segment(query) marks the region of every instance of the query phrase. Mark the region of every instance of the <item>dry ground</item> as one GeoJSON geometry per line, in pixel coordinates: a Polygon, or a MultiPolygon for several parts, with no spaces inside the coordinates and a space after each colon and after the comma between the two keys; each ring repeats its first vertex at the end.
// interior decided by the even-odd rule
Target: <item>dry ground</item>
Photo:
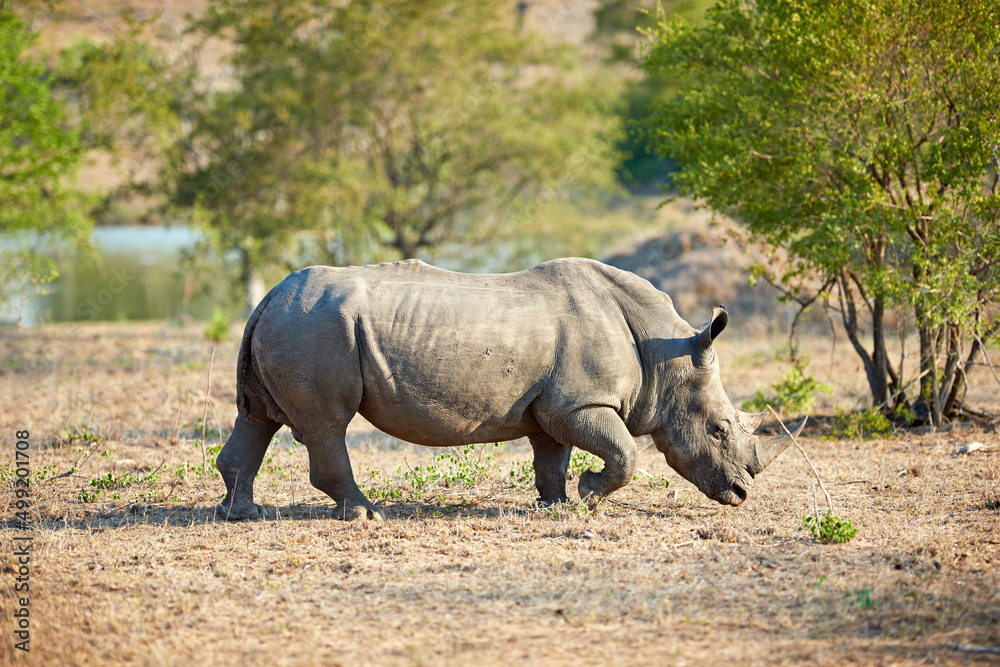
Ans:
{"type": "MultiPolygon", "coordinates": [[[[759,480],[748,501],[737,510],[714,504],[670,470],[653,448],[641,450],[643,475],[592,513],[573,503],[553,509],[533,509],[534,490],[521,476],[531,451],[522,443],[485,448],[466,461],[464,485],[456,472],[430,487],[415,488],[438,450],[403,445],[357,424],[350,441],[356,477],[382,495],[390,520],[383,524],[345,524],[329,517],[332,504],[309,488],[304,452],[289,441],[274,446],[257,485],[259,498],[277,515],[272,521],[234,524],[217,521],[212,509],[223,488],[215,470],[202,471],[201,420],[207,410],[207,445],[217,447],[234,419],[236,341],[222,344],[215,355],[199,331],[152,325],[51,326],[29,331],[0,330],[0,509],[3,513],[0,536],[0,660],[49,664],[461,664],[720,664],[725,662],[843,664],[1000,663],[1000,435],[992,428],[958,426],[945,433],[905,433],[887,440],[824,441],[816,430],[802,440],[828,486],[838,515],[855,523],[859,536],[843,546],[819,544],[798,528],[815,503],[809,470],[798,452],[787,451],[759,480]],[[30,568],[31,656],[13,650],[14,571],[14,432],[30,428],[34,540],[30,568]],[[955,451],[972,440],[986,445],[969,456],[955,451]],[[210,403],[204,399],[211,362],[210,403]]],[[[729,332],[720,349],[727,388],[737,402],[780,377],[788,365],[773,359],[781,340],[729,332]]],[[[829,343],[813,340],[814,374],[846,388],[819,406],[850,405],[860,386],[854,358],[844,344],[829,358],[829,343]]],[[[986,371],[977,392],[996,401],[996,385],[986,371]]]]}

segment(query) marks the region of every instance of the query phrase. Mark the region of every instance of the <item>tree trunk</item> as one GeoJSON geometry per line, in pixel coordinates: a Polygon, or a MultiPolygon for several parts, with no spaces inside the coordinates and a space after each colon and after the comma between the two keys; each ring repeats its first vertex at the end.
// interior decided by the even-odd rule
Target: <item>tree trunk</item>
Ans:
{"type": "Polygon", "coordinates": [[[890,363],[886,352],[884,320],[885,306],[883,297],[875,297],[872,310],[873,328],[873,343],[872,364],[875,371],[874,375],[875,381],[871,386],[874,406],[887,402],[889,395],[889,389],[890,363]]]}
{"type": "MultiPolygon", "coordinates": [[[[886,388],[886,372],[887,360],[883,360],[877,367],[874,358],[866,350],[860,339],[857,305],[849,283],[846,271],[841,271],[838,281],[841,312],[845,330],[852,345],[863,363],[873,399],[873,405],[878,405],[885,400],[886,388]]],[[[884,339],[883,341],[883,358],[884,356],[884,339]]]]}
{"type": "Polygon", "coordinates": [[[937,370],[937,346],[940,336],[940,330],[934,332],[931,337],[930,362],[931,390],[929,399],[931,408],[930,412],[932,424],[937,429],[941,424],[941,414],[940,405],[937,400],[939,385],[939,380],[937,370]]]}
{"type": "Polygon", "coordinates": [[[251,259],[250,254],[246,249],[241,249],[241,280],[244,287],[246,302],[246,317],[250,315],[266,294],[266,288],[263,279],[255,268],[251,259]]]}
{"type": "Polygon", "coordinates": [[[926,403],[929,417],[936,427],[937,422],[934,416],[934,406],[937,389],[935,350],[935,342],[936,334],[927,320],[926,312],[922,306],[918,305],[914,307],[916,325],[918,329],[920,345],[920,372],[921,376],[919,397],[926,403]]]}
{"type": "Polygon", "coordinates": [[[941,416],[949,420],[952,416],[950,404],[954,402],[948,399],[953,396],[955,387],[959,384],[961,343],[958,326],[954,324],[949,324],[945,327],[948,334],[947,354],[945,366],[941,382],[941,386],[936,396],[935,402],[941,406],[941,416]]]}

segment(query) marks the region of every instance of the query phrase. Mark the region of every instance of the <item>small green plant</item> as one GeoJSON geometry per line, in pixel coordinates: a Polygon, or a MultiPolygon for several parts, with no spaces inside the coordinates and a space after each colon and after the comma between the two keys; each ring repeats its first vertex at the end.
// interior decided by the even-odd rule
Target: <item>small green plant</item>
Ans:
{"type": "MultiPolygon", "coordinates": [[[[41,465],[35,472],[33,478],[35,484],[39,484],[48,478],[55,477],[56,464],[41,465]]],[[[0,474],[0,479],[2,479],[2,474],[0,474]]]]}
{"type": "MultiPolygon", "coordinates": [[[[194,464],[187,461],[181,462],[175,470],[175,477],[178,481],[183,480],[192,475],[197,478],[207,475],[213,477],[217,474],[216,457],[221,450],[222,446],[218,444],[206,446],[205,453],[206,451],[205,466],[200,463],[194,464]]],[[[200,441],[196,441],[193,446],[200,451],[201,444],[200,441]]],[[[260,469],[257,474],[259,477],[261,473],[260,469]]]]}
{"type": "Polygon", "coordinates": [[[633,482],[642,479],[647,480],[650,487],[653,488],[661,487],[664,489],[668,488],[670,484],[669,480],[664,476],[657,478],[641,468],[637,468],[636,472],[632,478],[633,482]]]}
{"type": "Polygon", "coordinates": [[[397,487],[380,469],[368,467],[367,470],[369,477],[368,481],[362,486],[362,490],[370,500],[381,499],[395,500],[402,497],[402,490],[397,487]]]}
{"type": "Polygon", "coordinates": [[[820,393],[830,395],[833,390],[830,385],[819,382],[803,373],[803,362],[796,362],[780,381],[772,385],[773,395],[768,395],[758,389],[754,398],[744,401],[742,408],[749,411],[765,411],[769,404],[781,413],[787,412],[796,413],[810,412],[815,404],[815,394],[820,393]]]}
{"type": "Polygon", "coordinates": [[[876,439],[890,437],[893,432],[892,422],[879,410],[872,408],[859,412],[849,413],[837,407],[835,420],[831,430],[830,437],[836,439],[876,439]]]}
{"type": "Polygon", "coordinates": [[[201,417],[191,422],[184,424],[185,431],[192,434],[199,439],[195,444],[200,447],[200,438],[204,428],[204,433],[206,440],[210,438],[216,439],[220,437],[220,432],[217,425],[203,422],[201,417]]]}
{"type": "Polygon", "coordinates": [[[100,492],[98,491],[91,492],[85,489],[78,492],[78,500],[83,503],[91,503],[96,501],[100,492]]]}
{"type": "Polygon", "coordinates": [[[78,427],[74,426],[72,430],[65,429],[58,432],[62,444],[86,444],[96,441],[103,439],[100,436],[90,431],[88,427],[78,427]]]}
{"type": "Polygon", "coordinates": [[[854,537],[857,533],[850,520],[843,520],[829,511],[817,522],[815,517],[807,515],[803,517],[803,522],[799,530],[808,529],[817,540],[829,543],[845,543],[854,537]]]}
{"type": "Polygon", "coordinates": [[[219,343],[228,339],[229,335],[230,320],[223,309],[218,306],[214,306],[212,317],[204,331],[205,338],[212,342],[219,343]]]}
{"type": "Polygon", "coordinates": [[[417,466],[407,471],[404,475],[405,480],[418,490],[438,485],[446,487],[461,485],[470,486],[489,477],[491,470],[491,463],[494,457],[489,452],[491,448],[499,447],[503,443],[497,442],[490,445],[471,445],[456,447],[452,450],[438,455],[426,466],[417,466]]]}
{"type": "Polygon", "coordinates": [[[912,411],[909,404],[904,402],[905,403],[898,403],[892,413],[897,423],[901,422],[907,425],[912,425],[916,420],[916,416],[912,411]]]}
{"type": "Polygon", "coordinates": [[[117,475],[108,471],[105,475],[90,479],[88,485],[94,488],[103,490],[117,488],[122,488],[141,481],[140,479],[129,473],[121,473],[117,475]]]}
{"type": "Polygon", "coordinates": [[[650,488],[661,488],[665,490],[669,488],[670,484],[669,479],[665,476],[660,476],[660,479],[650,479],[649,484],[650,488]]]}
{"type": "Polygon", "coordinates": [[[568,480],[580,476],[585,472],[592,469],[599,471],[603,468],[603,461],[595,455],[590,453],[578,450],[572,453],[568,469],[568,480]]]}
{"type": "Polygon", "coordinates": [[[532,461],[520,461],[515,463],[508,473],[507,478],[515,487],[520,487],[533,485],[535,478],[535,472],[532,461]]]}
{"type": "Polygon", "coordinates": [[[269,473],[275,473],[282,478],[287,478],[291,475],[289,469],[282,466],[282,465],[274,463],[274,456],[268,456],[263,463],[262,469],[269,473]]]}
{"type": "Polygon", "coordinates": [[[868,586],[865,586],[860,589],[853,592],[853,599],[849,599],[850,605],[856,609],[863,610],[873,609],[876,605],[875,601],[871,598],[872,589],[868,586]]]}

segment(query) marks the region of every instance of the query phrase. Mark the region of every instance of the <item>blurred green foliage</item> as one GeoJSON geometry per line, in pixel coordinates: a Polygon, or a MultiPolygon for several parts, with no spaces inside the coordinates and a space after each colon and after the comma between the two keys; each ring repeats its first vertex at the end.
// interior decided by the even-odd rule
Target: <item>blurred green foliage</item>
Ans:
{"type": "Polygon", "coordinates": [[[113,192],[105,193],[102,204],[95,212],[100,219],[106,218],[107,208],[113,201],[136,196],[162,196],[155,165],[162,163],[184,137],[182,119],[192,98],[196,72],[193,59],[179,59],[166,53],[150,39],[154,18],[139,22],[123,15],[124,27],[114,33],[109,41],[98,45],[86,40],[78,40],[61,52],[54,68],[56,82],[72,99],[82,145],[87,149],[103,149],[121,157],[125,155],[134,167],[127,180],[113,192]]]}
{"type": "MultiPolygon", "coordinates": [[[[853,538],[858,532],[850,520],[845,520],[835,515],[829,510],[818,522],[814,516],[803,516],[803,522],[798,530],[809,530],[816,540],[828,543],[845,543],[853,538]]],[[[867,592],[864,599],[868,600],[867,592]]]]}
{"type": "Polygon", "coordinates": [[[874,405],[903,399],[901,372],[886,355],[886,311],[909,311],[921,335],[922,394],[934,405],[934,423],[957,410],[969,367],[981,349],[975,340],[994,336],[1000,328],[997,310],[1000,281],[1000,200],[998,184],[1000,133],[996,111],[1000,106],[1000,24],[995,3],[987,0],[757,0],[721,0],[699,25],[660,13],[643,65],[651,75],[670,74],[686,81],[677,95],[659,104],[648,128],[656,150],[678,162],[674,180],[680,191],[740,220],[757,238],[782,251],[780,260],[761,273],[806,307],[818,298],[840,310],[847,333],[866,370],[874,405]],[[865,342],[865,318],[870,322],[871,344],[865,342]],[[943,361],[944,379],[935,371],[943,361]]]}
{"type": "Polygon", "coordinates": [[[677,168],[672,158],[657,154],[652,148],[645,121],[657,105],[675,95],[686,78],[681,73],[648,73],[644,76],[633,75],[640,65],[639,55],[644,42],[644,35],[654,28],[657,8],[662,6],[663,16],[670,18],[681,18],[699,23],[714,0],[607,0],[600,3],[594,12],[595,25],[591,40],[601,48],[605,55],[605,66],[622,70],[625,83],[620,93],[619,112],[628,131],[619,144],[623,159],[615,169],[622,184],[632,190],[641,191],[653,186],[670,185],[670,173],[677,168]]]}
{"type": "MultiPolygon", "coordinates": [[[[75,179],[81,155],[78,130],[68,121],[65,106],[54,93],[51,80],[43,62],[26,54],[36,35],[0,5],[0,173],[0,284],[15,286],[22,305],[29,294],[43,290],[43,285],[59,275],[52,251],[63,241],[84,241],[89,229],[87,198],[75,188],[75,179]]],[[[0,289],[0,306],[11,293],[0,289]]]]}
{"type": "Polygon", "coordinates": [[[213,311],[212,316],[204,331],[205,338],[209,341],[219,343],[229,339],[230,320],[225,311],[222,307],[216,306],[213,311]]]}
{"type": "Polygon", "coordinates": [[[837,408],[835,421],[831,428],[830,437],[836,439],[884,439],[892,436],[894,430],[892,422],[880,411],[872,408],[855,412],[849,412],[841,408],[837,408]]]}
{"type": "Polygon", "coordinates": [[[278,6],[261,0],[233,0],[212,5],[189,29],[198,36],[228,39],[235,47],[226,60],[236,80],[229,89],[206,91],[192,99],[185,111],[192,128],[177,143],[161,176],[172,204],[212,230],[212,240],[223,248],[238,248],[246,271],[267,264],[298,266],[306,250],[311,261],[336,264],[375,259],[426,256],[455,239],[467,244],[495,233],[498,227],[531,220],[536,201],[575,198],[612,190],[619,126],[604,88],[591,85],[574,49],[552,45],[533,33],[518,30],[514,8],[498,3],[359,1],[337,5],[311,0],[295,0],[278,6]]]}
{"type": "Polygon", "coordinates": [[[769,405],[778,411],[780,415],[791,414],[800,414],[810,412],[815,404],[815,397],[816,393],[831,394],[833,390],[831,386],[817,381],[803,372],[807,362],[797,360],[780,381],[772,385],[770,395],[758,390],[753,398],[743,402],[742,409],[750,411],[766,411],[769,405]]]}

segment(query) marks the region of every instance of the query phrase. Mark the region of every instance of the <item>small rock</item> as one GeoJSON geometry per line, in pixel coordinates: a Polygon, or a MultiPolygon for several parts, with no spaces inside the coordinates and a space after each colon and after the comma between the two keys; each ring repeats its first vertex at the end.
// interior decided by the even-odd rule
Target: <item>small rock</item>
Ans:
{"type": "Polygon", "coordinates": [[[961,454],[968,454],[983,448],[984,447],[983,443],[979,442],[972,442],[967,444],[960,447],[958,451],[961,454]]]}
{"type": "Polygon", "coordinates": [[[579,533],[578,537],[584,539],[593,539],[597,537],[596,533],[592,529],[588,529],[579,533]]]}

